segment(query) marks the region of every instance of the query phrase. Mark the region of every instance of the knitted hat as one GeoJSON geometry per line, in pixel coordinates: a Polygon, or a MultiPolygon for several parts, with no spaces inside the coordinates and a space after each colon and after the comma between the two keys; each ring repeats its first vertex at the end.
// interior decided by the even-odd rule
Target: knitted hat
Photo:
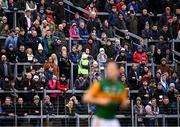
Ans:
{"type": "Polygon", "coordinates": [[[43,48],[42,44],[39,43],[38,46],[38,50],[43,50],[43,48]]]}

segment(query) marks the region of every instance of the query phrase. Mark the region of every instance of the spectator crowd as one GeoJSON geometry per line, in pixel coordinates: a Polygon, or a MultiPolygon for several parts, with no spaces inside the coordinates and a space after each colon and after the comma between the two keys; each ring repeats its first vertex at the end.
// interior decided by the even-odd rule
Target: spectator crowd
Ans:
{"type": "MultiPolygon", "coordinates": [[[[75,93],[69,94],[68,90],[87,90],[91,83],[96,80],[100,80],[106,76],[104,66],[108,60],[113,60],[117,62],[119,66],[119,80],[126,85],[129,90],[134,90],[139,91],[135,94],[131,93],[129,98],[134,100],[134,111],[138,118],[137,122],[139,126],[149,126],[162,125],[162,120],[156,119],[155,115],[162,114],[178,114],[177,106],[180,99],[180,80],[174,67],[172,66],[174,62],[172,48],[172,38],[180,42],[180,1],[176,0],[114,0],[71,0],[73,5],[83,8],[85,11],[83,12],[67,6],[63,0],[0,0],[0,37],[5,37],[5,40],[0,40],[1,44],[0,57],[0,91],[7,91],[5,92],[0,92],[0,115],[7,116],[13,116],[16,114],[20,116],[48,114],[51,115],[67,114],[73,116],[76,114],[93,114],[96,108],[92,105],[89,107],[81,102],[81,95],[75,93]],[[117,29],[126,31],[121,37],[117,36],[117,29]],[[17,12],[17,24],[14,29],[14,13],[17,12]],[[141,37],[142,39],[136,39],[130,36],[132,33],[141,37]],[[154,118],[144,119],[145,114],[154,116],[154,118]],[[109,14],[101,17],[98,12],[106,12],[109,14]],[[72,15],[65,11],[67,8],[75,13],[72,15]],[[44,96],[45,90],[53,91],[44,96]],[[43,109],[41,112],[41,103],[42,102],[43,109]],[[125,65],[130,64],[130,66],[125,65]]],[[[0,126],[13,126],[13,120],[11,119],[0,119],[0,126]]],[[[31,119],[30,123],[34,126],[40,126],[40,119],[31,119]]],[[[176,122],[168,118],[165,124],[168,126],[176,126],[176,122]]],[[[28,122],[24,119],[18,119],[18,126],[28,122]]],[[[72,124],[76,124],[76,120],[69,118],[67,124],[72,124]]],[[[51,118],[49,124],[54,122],[51,118]]],[[[66,122],[62,123],[63,126],[66,122]]]]}

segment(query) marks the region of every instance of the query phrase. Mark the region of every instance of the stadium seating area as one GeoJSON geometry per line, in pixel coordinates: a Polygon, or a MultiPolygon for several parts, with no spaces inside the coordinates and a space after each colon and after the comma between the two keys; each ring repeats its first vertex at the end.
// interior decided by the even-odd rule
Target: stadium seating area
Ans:
{"type": "Polygon", "coordinates": [[[90,86],[93,81],[100,80],[106,76],[105,67],[106,62],[110,60],[116,61],[119,66],[119,80],[124,83],[129,91],[129,97],[132,105],[125,110],[120,109],[116,117],[120,119],[122,126],[180,126],[179,116],[180,96],[180,80],[175,61],[179,59],[178,53],[174,54],[174,52],[179,51],[180,33],[180,0],[85,0],[4,0],[0,0],[0,45],[1,49],[0,54],[0,126],[90,126],[90,120],[96,109],[95,105],[84,104],[81,99],[83,94],[90,86]]]}

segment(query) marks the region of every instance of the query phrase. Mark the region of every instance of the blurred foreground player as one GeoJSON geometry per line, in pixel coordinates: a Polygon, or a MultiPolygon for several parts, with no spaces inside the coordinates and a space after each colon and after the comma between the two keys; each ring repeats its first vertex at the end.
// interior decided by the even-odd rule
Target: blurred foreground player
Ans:
{"type": "Polygon", "coordinates": [[[107,78],[103,79],[104,80],[94,82],[91,87],[84,96],[83,98],[84,102],[97,105],[96,106],[95,116],[94,119],[93,118],[91,127],[120,127],[120,125],[117,119],[115,119],[116,112],[119,110],[117,110],[120,104],[122,108],[124,108],[128,106],[129,102],[128,97],[128,93],[126,89],[125,90],[125,85],[121,83],[118,81],[119,73],[117,64],[114,62],[109,62],[108,64],[107,62],[106,68],[107,78]]]}

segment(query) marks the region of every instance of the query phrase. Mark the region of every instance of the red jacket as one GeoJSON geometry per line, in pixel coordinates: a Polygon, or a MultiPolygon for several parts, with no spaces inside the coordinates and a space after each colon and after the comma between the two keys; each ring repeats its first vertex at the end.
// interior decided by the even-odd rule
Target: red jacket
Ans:
{"type": "MultiPolygon", "coordinates": [[[[53,82],[53,80],[49,80],[48,83],[48,87],[49,85],[50,90],[56,90],[57,86],[58,83],[59,85],[59,81],[57,81],[53,82]]],[[[49,95],[52,97],[56,97],[57,95],[57,93],[53,93],[49,95]]]]}
{"type": "Polygon", "coordinates": [[[146,53],[144,52],[138,52],[136,51],[133,55],[133,62],[137,63],[141,63],[142,61],[146,61],[147,64],[148,62],[148,57],[146,53]]]}
{"type": "Polygon", "coordinates": [[[61,91],[67,91],[69,88],[69,84],[67,82],[61,83],[63,82],[59,82],[57,85],[57,89],[61,91]]]}
{"type": "MultiPolygon", "coordinates": [[[[93,11],[97,13],[98,11],[96,7],[91,8],[88,6],[84,9],[89,12],[89,13],[93,11]]],[[[83,15],[85,18],[89,18],[89,14],[88,16],[85,12],[83,15]]]]}

